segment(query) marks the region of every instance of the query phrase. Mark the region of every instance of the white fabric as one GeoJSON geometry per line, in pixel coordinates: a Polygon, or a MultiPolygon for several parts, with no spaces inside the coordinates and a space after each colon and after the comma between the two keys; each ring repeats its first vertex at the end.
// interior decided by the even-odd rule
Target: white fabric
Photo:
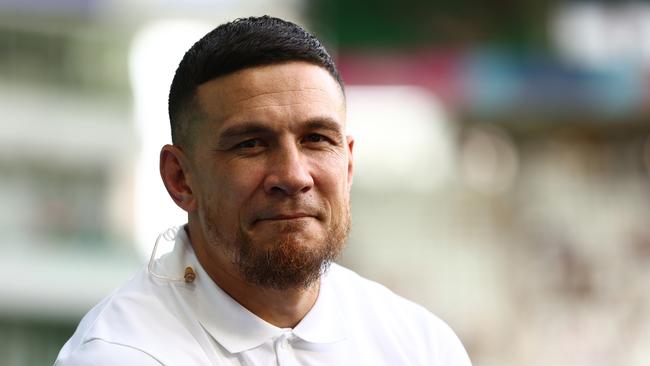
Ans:
{"type": "Polygon", "coordinates": [[[321,280],[321,290],[314,306],[300,323],[293,329],[278,328],[257,317],[232,299],[215,284],[199,264],[183,230],[179,230],[174,250],[156,261],[153,272],[169,277],[182,279],[185,266],[193,266],[197,279],[191,284],[154,278],[144,269],[123,286],[96,306],[84,317],[73,336],[64,346],[54,366],[101,365],[148,366],[152,365],[277,365],[281,366],[298,365],[410,365],[471,366],[469,358],[457,337],[446,324],[423,308],[396,295],[384,287],[335,264],[321,280]]]}

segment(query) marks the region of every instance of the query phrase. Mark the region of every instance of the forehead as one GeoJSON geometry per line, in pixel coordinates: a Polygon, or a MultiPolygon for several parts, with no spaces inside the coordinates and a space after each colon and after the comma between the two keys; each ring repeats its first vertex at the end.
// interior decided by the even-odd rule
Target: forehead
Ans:
{"type": "Polygon", "coordinates": [[[304,62],[290,62],[281,64],[249,68],[211,80],[199,86],[196,94],[199,105],[210,123],[221,126],[241,122],[252,122],[287,123],[320,118],[325,118],[339,122],[343,126],[345,122],[345,103],[343,94],[338,83],[324,68],[304,62]]]}

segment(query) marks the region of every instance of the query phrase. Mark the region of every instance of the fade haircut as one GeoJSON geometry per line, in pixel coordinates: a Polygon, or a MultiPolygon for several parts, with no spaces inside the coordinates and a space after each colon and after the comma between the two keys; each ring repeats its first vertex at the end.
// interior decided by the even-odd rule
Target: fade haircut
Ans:
{"type": "Polygon", "coordinates": [[[343,82],[331,57],[318,39],[296,24],[275,17],[263,16],[237,19],[231,22],[220,25],[198,41],[186,52],[177,69],[170,88],[168,109],[171,126],[173,144],[190,148],[192,144],[192,125],[203,117],[199,106],[195,99],[196,89],[202,84],[215,78],[247,68],[293,61],[304,61],[325,68],[344,90],[343,82]]]}

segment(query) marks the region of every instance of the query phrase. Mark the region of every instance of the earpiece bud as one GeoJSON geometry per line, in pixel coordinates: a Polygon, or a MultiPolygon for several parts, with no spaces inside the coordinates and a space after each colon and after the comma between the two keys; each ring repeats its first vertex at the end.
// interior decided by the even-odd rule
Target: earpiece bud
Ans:
{"type": "Polygon", "coordinates": [[[185,268],[184,278],[186,283],[191,283],[195,280],[196,276],[196,275],[191,266],[189,266],[185,268]]]}

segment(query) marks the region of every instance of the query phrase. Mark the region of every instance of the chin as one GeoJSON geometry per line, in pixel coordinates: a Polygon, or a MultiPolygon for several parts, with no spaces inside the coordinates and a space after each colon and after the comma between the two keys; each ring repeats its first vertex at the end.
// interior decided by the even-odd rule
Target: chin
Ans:
{"type": "Polygon", "coordinates": [[[266,236],[256,241],[264,247],[270,248],[271,247],[287,246],[295,248],[295,249],[312,247],[315,243],[321,243],[324,241],[322,235],[315,235],[315,233],[306,233],[297,231],[295,232],[287,231],[270,236],[266,236]]]}
{"type": "Polygon", "coordinates": [[[258,223],[252,232],[253,236],[266,237],[270,239],[274,237],[283,238],[287,236],[306,237],[313,236],[313,233],[322,233],[323,229],[311,218],[300,218],[300,219],[268,221],[258,223]]]}

